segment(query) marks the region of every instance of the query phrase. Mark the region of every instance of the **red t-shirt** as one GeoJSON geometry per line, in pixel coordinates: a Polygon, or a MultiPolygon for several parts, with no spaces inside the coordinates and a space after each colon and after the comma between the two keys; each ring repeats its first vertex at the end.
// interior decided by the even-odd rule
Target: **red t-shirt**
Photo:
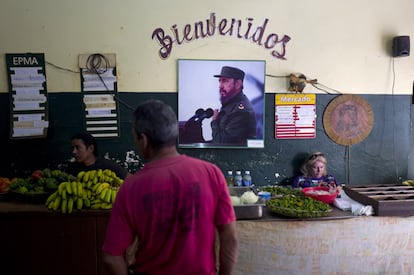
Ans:
{"type": "Polygon", "coordinates": [[[134,236],[138,236],[139,244],[136,260],[136,272],[147,272],[151,274],[216,274],[215,241],[215,232],[216,226],[230,223],[236,219],[224,176],[219,168],[211,163],[184,155],[150,162],[124,182],[119,191],[111,213],[103,249],[107,253],[118,256],[124,255],[127,248],[133,241],[134,236]]]}

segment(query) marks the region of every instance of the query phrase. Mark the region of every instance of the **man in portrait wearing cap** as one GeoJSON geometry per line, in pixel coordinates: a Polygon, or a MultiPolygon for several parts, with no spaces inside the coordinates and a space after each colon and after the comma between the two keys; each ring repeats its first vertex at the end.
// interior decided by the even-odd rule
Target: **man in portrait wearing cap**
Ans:
{"type": "Polygon", "coordinates": [[[243,82],[245,74],[242,70],[233,67],[225,66],[221,70],[220,74],[213,76],[219,78],[219,89],[221,105],[222,105],[220,110],[216,109],[212,117],[211,128],[212,126],[212,143],[221,143],[235,145],[247,145],[247,139],[256,139],[256,117],[254,109],[250,101],[243,92],[243,82]]]}

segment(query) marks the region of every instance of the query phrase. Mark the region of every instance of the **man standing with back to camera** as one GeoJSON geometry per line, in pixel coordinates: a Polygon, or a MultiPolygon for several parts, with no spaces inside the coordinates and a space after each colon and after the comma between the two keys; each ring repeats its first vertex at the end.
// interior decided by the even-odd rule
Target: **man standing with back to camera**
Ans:
{"type": "Polygon", "coordinates": [[[212,143],[222,143],[234,145],[247,145],[247,139],[256,139],[256,117],[254,109],[250,101],[243,92],[244,71],[234,67],[224,66],[221,70],[221,74],[213,76],[219,78],[219,87],[220,99],[222,106],[220,110],[215,109],[212,118],[211,126],[212,128],[212,143]]]}
{"type": "Polygon", "coordinates": [[[237,237],[234,211],[224,176],[219,168],[214,164],[178,153],[176,146],[178,135],[178,122],[175,113],[171,107],[158,100],[149,100],[139,105],[134,113],[133,122],[134,141],[144,159],[148,161],[142,169],[126,179],[120,188],[113,206],[103,247],[105,262],[113,274],[126,275],[129,269],[136,274],[149,274],[153,275],[180,274],[217,275],[215,249],[216,229],[218,233],[219,249],[219,274],[232,274],[237,256],[237,237]],[[125,257],[132,254],[133,258],[131,262],[125,257]],[[137,246],[132,244],[137,240],[137,246]]]}

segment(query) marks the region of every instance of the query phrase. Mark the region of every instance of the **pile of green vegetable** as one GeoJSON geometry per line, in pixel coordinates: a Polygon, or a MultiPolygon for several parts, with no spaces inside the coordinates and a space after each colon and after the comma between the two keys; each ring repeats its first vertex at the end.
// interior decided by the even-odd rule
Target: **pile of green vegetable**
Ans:
{"type": "Polygon", "coordinates": [[[298,195],[285,195],[280,198],[272,198],[266,202],[266,205],[270,211],[279,214],[286,216],[304,218],[309,218],[320,217],[328,215],[330,209],[329,205],[324,203],[302,195],[302,194],[298,195]]]}
{"type": "Polygon", "coordinates": [[[31,175],[27,177],[23,178],[18,178],[9,186],[10,190],[15,192],[22,193],[38,193],[53,192],[57,190],[58,186],[61,182],[68,181],[72,181],[77,179],[75,177],[57,169],[54,170],[47,168],[46,169],[33,171],[31,175]]]}

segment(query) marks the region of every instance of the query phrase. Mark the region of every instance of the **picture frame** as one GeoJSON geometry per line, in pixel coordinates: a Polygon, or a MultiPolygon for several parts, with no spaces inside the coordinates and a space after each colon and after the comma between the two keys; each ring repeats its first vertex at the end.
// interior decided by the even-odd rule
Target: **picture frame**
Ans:
{"type": "Polygon", "coordinates": [[[265,69],[266,65],[264,60],[214,60],[192,59],[179,59],[177,63],[178,69],[178,118],[180,131],[178,143],[178,147],[183,148],[264,148],[264,143],[265,69]],[[236,87],[240,87],[240,82],[242,86],[242,94],[238,93],[236,87]]]}

